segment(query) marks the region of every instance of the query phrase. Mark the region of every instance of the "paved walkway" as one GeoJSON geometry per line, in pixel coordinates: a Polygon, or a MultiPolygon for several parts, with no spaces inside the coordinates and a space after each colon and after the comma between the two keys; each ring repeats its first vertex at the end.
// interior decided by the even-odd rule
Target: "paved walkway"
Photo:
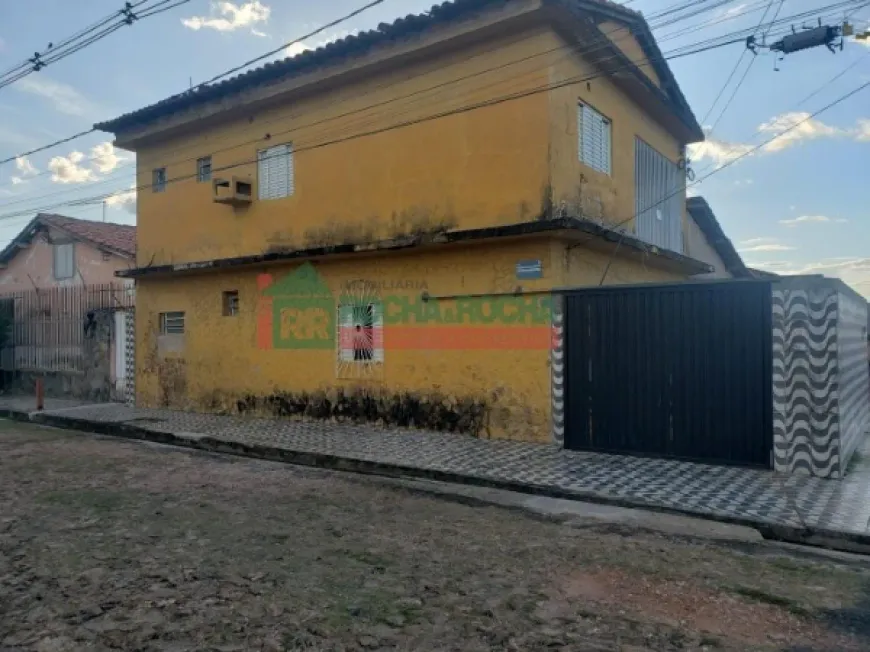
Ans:
{"type": "MultiPolygon", "coordinates": [[[[46,410],[30,418],[57,425],[152,439],[166,439],[207,449],[233,449],[251,454],[306,463],[402,473],[440,479],[466,481],[559,496],[615,502],[623,505],[662,509],[744,524],[818,530],[847,534],[870,535],[870,441],[864,440],[850,474],[842,481],[796,476],[781,476],[767,471],[666,460],[566,451],[554,446],[483,439],[450,434],[321,422],[305,422],[197,414],[157,409],[137,409],[119,404],[88,405],[46,401],[46,410]]],[[[0,411],[25,413],[34,411],[35,399],[0,397],[0,411]]]]}

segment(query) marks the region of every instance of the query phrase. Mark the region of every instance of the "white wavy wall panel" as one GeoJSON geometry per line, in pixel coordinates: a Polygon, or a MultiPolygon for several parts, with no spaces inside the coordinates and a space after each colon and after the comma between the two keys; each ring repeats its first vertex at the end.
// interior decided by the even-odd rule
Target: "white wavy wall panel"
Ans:
{"type": "Polygon", "coordinates": [[[774,463],[776,471],[832,478],[843,478],[850,457],[868,428],[868,373],[866,347],[867,303],[857,295],[841,291],[842,284],[828,279],[796,277],[773,284],[773,383],[774,463]]]}
{"type": "Polygon", "coordinates": [[[867,339],[868,311],[867,302],[860,298],[841,292],[838,296],[837,349],[839,383],[838,387],[839,429],[842,464],[846,464],[870,426],[870,367],[868,367],[868,344],[867,339]]]}
{"type": "Polygon", "coordinates": [[[553,442],[559,445],[564,445],[565,423],[565,379],[564,338],[564,298],[560,295],[554,295],[552,306],[552,331],[553,343],[550,354],[551,372],[551,390],[552,438],[553,442]]]}

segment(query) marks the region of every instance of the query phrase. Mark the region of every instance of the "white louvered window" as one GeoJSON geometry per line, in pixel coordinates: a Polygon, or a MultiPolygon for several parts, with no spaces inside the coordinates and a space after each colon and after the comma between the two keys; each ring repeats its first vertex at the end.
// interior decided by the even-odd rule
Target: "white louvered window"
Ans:
{"type": "Polygon", "coordinates": [[[72,278],[75,273],[75,247],[74,243],[59,243],[53,245],[53,263],[54,279],[61,280],[72,278]]]}
{"type": "Polygon", "coordinates": [[[610,120],[591,107],[583,103],[578,103],[578,153],[580,162],[599,172],[609,175],[611,174],[611,134],[612,126],[610,120]]]}
{"type": "Polygon", "coordinates": [[[160,335],[177,335],[184,334],[185,330],[185,313],[180,311],[159,313],[160,321],[160,335]]]}
{"type": "Polygon", "coordinates": [[[338,306],[339,330],[339,349],[338,354],[340,362],[371,362],[380,363],[384,362],[383,332],[383,308],[381,304],[349,304],[338,306]]]}
{"type": "Polygon", "coordinates": [[[288,197],[294,194],[294,165],[292,144],[283,144],[258,151],[258,191],[260,200],[268,200],[288,197]]]}

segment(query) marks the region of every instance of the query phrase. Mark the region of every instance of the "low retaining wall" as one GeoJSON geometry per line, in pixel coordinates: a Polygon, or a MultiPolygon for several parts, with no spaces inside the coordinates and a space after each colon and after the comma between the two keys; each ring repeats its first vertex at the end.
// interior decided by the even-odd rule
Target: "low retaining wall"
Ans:
{"type": "Polygon", "coordinates": [[[840,280],[816,276],[786,277],[774,283],[772,289],[773,331],[773,379],[774,469],[779,472],[807,474],[827,478],[845,477],[850,459],[861,439],[870,430],[870,370],[867,353],[868,304],[866,300],[840,280]]]}

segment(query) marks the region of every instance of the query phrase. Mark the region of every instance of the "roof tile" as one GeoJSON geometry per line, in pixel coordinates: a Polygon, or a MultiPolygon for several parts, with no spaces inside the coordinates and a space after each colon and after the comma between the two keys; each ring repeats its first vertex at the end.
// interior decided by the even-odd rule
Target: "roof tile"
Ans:
{"type": "Polygon", "coordinates": [[[55,214],[41,214],[37,216],[38,221],[62,230],[69,234],[115,251],[134,256],[136,251],[136,227],[131,225],[77,219],[55,214]]]}

